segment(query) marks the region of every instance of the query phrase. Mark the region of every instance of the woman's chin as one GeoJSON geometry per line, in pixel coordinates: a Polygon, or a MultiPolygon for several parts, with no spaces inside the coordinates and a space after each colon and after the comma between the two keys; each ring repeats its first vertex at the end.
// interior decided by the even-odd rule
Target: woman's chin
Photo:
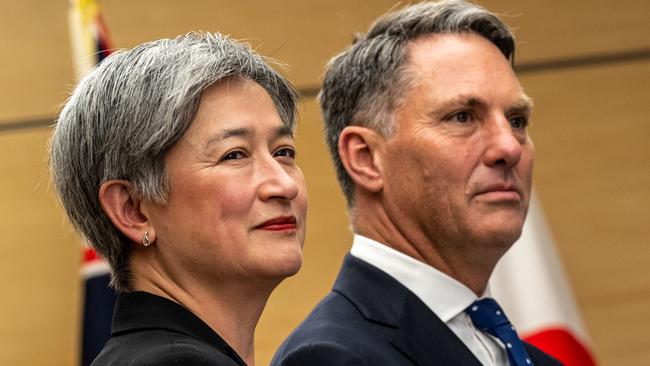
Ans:
{"type": "Polygon", "coordinates": [[[300,270],[302,263],[302,251],[298,248],[292,247],[294,248],[281,248],[266,256],[263,261],[263,265],[259,268],[258,275],[263,278],[277,281],[281,281],[296,274],[300,270]]]}
{"type": "Polygon", "coordinates": [[[302,265],[302,252],[299,248],[298,250],[294,250],[289,253],[285,253],[282,259],[278,261],[278,271],[279,275],[285,278],[290,277],[296,274],[300,269],[302,265]]]}

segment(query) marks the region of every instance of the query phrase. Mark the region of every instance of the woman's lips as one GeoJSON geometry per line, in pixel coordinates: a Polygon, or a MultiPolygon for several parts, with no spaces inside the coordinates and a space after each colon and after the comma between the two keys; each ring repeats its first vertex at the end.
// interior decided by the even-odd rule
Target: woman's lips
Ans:
{"type": "Polygon", "coordinates": [[[283,217],[278,217],[267,221],[257,226],[256,228],[259,229],[271,231],[278,231],[295,230],[297,221],[295,216],[281,216],[283,217]]]}

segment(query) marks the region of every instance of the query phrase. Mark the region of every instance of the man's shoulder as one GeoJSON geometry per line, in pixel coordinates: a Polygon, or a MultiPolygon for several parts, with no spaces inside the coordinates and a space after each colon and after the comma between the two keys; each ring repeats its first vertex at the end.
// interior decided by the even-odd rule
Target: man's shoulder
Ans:
{"type": "MultiPolygon", "coordinates": [[[[380,358],[391,348],[389,344],[393,328],[365,319],[355,304],[338,292],[331,292],[318,304],[304,321],[291,333],[278,350],[271,364],[275,366],[310,365],[357,365],[376,364],[368,360],[380,358]]],[[[392,364],[383,362],[382,364],[392,364]]]]}
{"type": "Polygon", "coordinates": [[[361,366],[368,365],[363,356],[348,346],[339,343],[320,340],[316,340],[309,342],[303,342],[288,350],[285,343],[275,356],[271,363],[271,366],[291,366],[312,365],[316,366],[321,365],[346,365],[350,366],[355,365],[361,366]]]}
{"type": "Polygon", "coordinates": [[[350,338],[366,332],[365,328],[370,326],[356,306],[348,299],[340,293],[333,291],[326,296],[311,312],[303,322],[293,331],[287,340],[297,344],[304,341],[309,342],[317,340],[327,342],[336,342],[342,340],[347,340],[350,338]]]}
{"type": "Polygon", "coordinates": [[[217,366],[237,366],[237,363],[221,352],[213,347],[185,334],[161,330],[151,330],[127,334],[111,338],[97,358],[93,361],[92,366],[111,365],[115,364],[133,366],[164,365],[182,365],[217,366]]]}

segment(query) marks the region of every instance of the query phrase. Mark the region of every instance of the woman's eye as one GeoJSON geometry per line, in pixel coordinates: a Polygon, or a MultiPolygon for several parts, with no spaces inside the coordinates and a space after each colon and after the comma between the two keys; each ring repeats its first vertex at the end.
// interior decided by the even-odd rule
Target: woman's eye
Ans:
{"type": "Polygon", "coordinates": [[[526,117],[522,116],[516,116],[518,117],[514,117],[510,118],[510,123],[513,128],[518,128],[518,129],[522,128],[526,128],[528,124],[528,120],[526,117]]]}
{"type": "Polygon", "coordinates": [[[231,151],[227,153],[222,157],[221,161],[232,160],[241,159],[246,157],[246,155],[243,151],[235,150],[236,151],[231,151]]]}
{"type": "Polygon", "coordinates": [[[295,151],[293,148],[285,147],[287,148],[282,148],[278,150],[274,153],[274,157],[285,157],[293,159],[295,158],[295,151]]]}

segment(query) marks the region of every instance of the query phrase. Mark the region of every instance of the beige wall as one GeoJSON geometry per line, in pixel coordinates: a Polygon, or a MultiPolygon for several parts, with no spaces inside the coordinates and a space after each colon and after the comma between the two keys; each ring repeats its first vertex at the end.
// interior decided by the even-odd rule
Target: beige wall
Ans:
{"type": "MultiPolygon", "coordinates": [[[[637,60],[521,74],[522,84],[537,103],[531,130],[537,149],[535,184],[550,223],[599,361],[604,365],[650,365],[647,333],[650,304],[650,179],[650,117],[647,97],[650,93],[650,61],[647,56],[637,60]]],[[[57,207],[48,183],[44,158],[48,127],[4,130],[0,124],[0,222],[2,255],[0,261],[0,364],[27,365],[69,365],[75,363],[79,321],[78,241],[57,207]]],[[[318,88],[324,61],[350,42],[353,32],[362,31],[372,19],[394,5],[394,1],[243,1],[103,0],[104,14],[116,47],[129,47],[149,39],[172,36],[195,29],[218,31],[249,40],[262,53],[288,63],[287,75],[302,89],[318,88]]],[[[278,344],[330,287],[342,257],[349,247],[350,237],[345,209],[322,140],[318,108],[310,96],[303,99],[299,135],[300,163],[308,180],[310,203],[308,231],[303,269],[297,276],[284,282],[272,296],[257,331],[257,364],[266,365],[278,344]]],[[[73,84],[66,18],[66,1],[25,0],[18,2],[0,1],[0,122],[4,124],[53,117],[73,84]]],[[[650,49],[647,29],[650,22],[650,2],[639,0],[612,2],[586,0],[550,1],[485,0],[480,3],[505,15],[508,23],[517,28],[520,63],[560,60],[650,49]]]]}

